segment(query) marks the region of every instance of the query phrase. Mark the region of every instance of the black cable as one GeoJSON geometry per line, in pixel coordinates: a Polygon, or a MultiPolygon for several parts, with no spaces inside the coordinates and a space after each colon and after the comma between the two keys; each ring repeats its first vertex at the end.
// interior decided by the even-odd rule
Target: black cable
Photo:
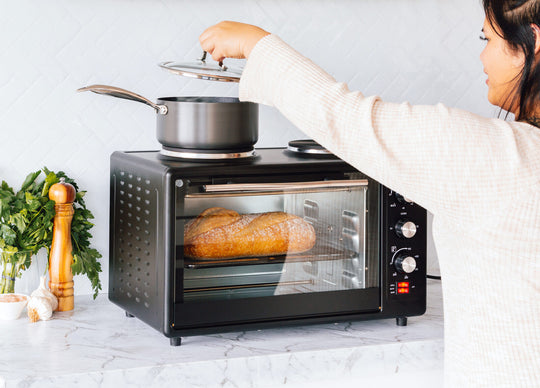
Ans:
{"type": "Polygon", "coordinates": [[[441,276],[432,275],[426,274],[426,278],[430,279],[441,280],[441,276]]]}

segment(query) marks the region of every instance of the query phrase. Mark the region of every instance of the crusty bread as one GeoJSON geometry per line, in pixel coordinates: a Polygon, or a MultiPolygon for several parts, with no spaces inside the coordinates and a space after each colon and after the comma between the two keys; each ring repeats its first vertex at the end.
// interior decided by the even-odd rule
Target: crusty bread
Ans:
{"type": "Polygon", "coordinates": [[[205,210],[197,217],[186,224],[184,236],[184,255],[191,258],[204,260],[240,257],[279,255],[290,253],[298,253],[307,251],[315,245],[316,238],[313,226],[300,217],[282,212],[273,212],[241,215],[234,211],[216,207],[205,210]]]}

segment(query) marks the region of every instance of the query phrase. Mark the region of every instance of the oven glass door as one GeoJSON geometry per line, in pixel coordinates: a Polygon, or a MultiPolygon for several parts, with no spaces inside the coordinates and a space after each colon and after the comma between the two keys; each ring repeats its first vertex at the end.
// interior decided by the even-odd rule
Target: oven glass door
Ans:
{"type": "Polygon", "coordinates": [[[368,237],[375,227],[368,219],[368,202],[369,185],[366,179],[285,183],[263,183],[206,185],[183,195],[183,203],[176,220],[177,258],[177,283],[181,289],[177,294],[177,308],[182,312],[177,326],[203,325],[207,321],[248,321],[332,313],[349,313],[361,310],[372,311],[379,309],[378,266],[369,251],[368,237]],[[227,312],[221,314],[213,309],[227,312]]]}

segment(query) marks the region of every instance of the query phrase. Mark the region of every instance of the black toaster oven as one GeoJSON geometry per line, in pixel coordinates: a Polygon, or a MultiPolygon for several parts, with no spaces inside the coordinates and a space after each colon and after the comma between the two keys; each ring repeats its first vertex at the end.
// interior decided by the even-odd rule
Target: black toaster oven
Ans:
{"type": "Polygon", "coordinates": [[[279,326],[368,319],[396,318],[399,325],[406,325],[407,317],[424,314],[426,305],[426,211],[406,198],[374,181],[333,155],[317,156],[298,154],[282,148],[256,149],[254,157],[209,161],[172,159],[156,151],[116,152],[111,155],[109,299],[123,309],[128,316],[135,316],[170,338],[172,345],[180,345],[181,336],[279,326]],[[216,207],[251,216],[275,212],[295,216],[309,225],[314,234],[314,243],[308,250],[262,254],[237,254],[231,257],[223,256],[192,257],[184,246],[187,226],[208,209],[216,207]]]}

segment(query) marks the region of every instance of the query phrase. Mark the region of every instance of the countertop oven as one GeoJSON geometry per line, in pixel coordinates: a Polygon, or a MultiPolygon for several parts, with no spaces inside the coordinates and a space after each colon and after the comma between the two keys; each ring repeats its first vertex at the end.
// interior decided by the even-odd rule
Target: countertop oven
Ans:
{"type": "Polygon", "coordinates": [[[171,345],[179,345],[181,336],[287,325],[384,318],[397,318],[397,324],[406,325],[406,317],[424,314],[426,304],[426,213],[424,209],[366,176],[335,156],[301,155],[282,148],[257,149],[254,157],[232,160],[181,160],[165,157],[156,151],[115,152],[111,157],[109,298],[130,316],[135,316],[172,339],[171,345]],[[186,253],[186,228],[207,210],[218,207],[249,217],[265,214],[287,214],[299,219],[314,233],[314,244],[307,250],[264,255],[251,254],[217,257],[193,257],[186,253]]]}

